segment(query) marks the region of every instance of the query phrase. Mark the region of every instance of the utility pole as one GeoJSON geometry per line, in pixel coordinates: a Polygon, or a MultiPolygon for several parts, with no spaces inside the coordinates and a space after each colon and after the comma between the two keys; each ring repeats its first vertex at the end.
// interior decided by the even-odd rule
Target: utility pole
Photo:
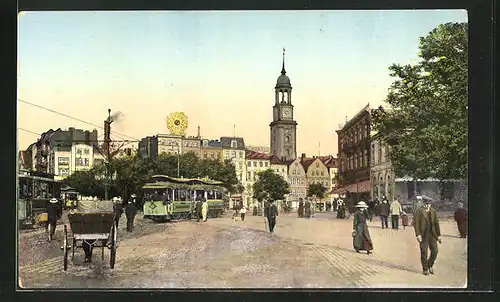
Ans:
{"type": "Polygon", "coordinates": [[[110,174],[110,161],[111,157],[110,152],[110,141],[111,143],[110,134],[110,126],[112,122],[110,113],[112,109],[108,109],[108,117],[104,122],[104,145],[106,152],[106,171],[105,192],[105,200],[109,199],[109,194],[110,174]]]}
{"type": "Polygon", "coordinates": [[[177,160],[178,158],[177,163],[177,175],[179,179],[180,177],[180,147],[178,143],[177,144],[177,160]]]}

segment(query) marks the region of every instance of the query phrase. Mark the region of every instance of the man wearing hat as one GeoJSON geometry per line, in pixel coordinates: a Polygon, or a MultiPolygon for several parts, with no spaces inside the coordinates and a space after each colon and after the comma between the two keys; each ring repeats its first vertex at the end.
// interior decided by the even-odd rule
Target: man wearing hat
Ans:
{"type": "Polygon", "coordinates": [[[137,208],[134,202],[132,202],[132,199],[130,199],[127,204],[125,210],[125,212],[127,220],[127,230],[128,232],[132,232],[133,230],[133,225],[135,216],[137,213],[137,208]]]}
{"type": "Polygon", "coordinates": [[[353,244],[354,248],[358,253],[361,251],[367,251],[367,254],[371,254],[372,249],[373,251],[373,246],[372,242],[368,228],[367,222],[368,214],[366,210],[368,206],[365,202],[361,201],[355,206],[358,210],[354,213],[353,230],[353,244]]]}
{"type": "Polygon", "coordinates": [[[438,246],[437,242],[441,243],[441,236],[439,223],[436,210],[431,207],[431,199],[425,199],[422,207],[417,210],[414,216],[414,227],[417,240],[420,244],[421,262],[424,275],[434,274],[433,266],[438,254],[438,246]],[[430,255],[428,258],[428,251],[430,248],[430,255]]]}
{"type": "Polygon", "coordinates": [[[57,199],[55,198],[51,198],[47,204],[46,206],[46,210],[48,218],[47,225],[47,231],[48,231],[50,235],[48,241],[49,239],[50,242],[54,235],[57,223],[57,220],[61,217],[62,213],[62,209],[61,205],[57,199]]]}
{"type": "Polygon", "coordinates": [[[113,200],[113,209],[115,214],[114,219],[115,224],[117,229],[118,229],[119,223],[119,221],[124,210],[124,204],[116,197],[114,197],[113,200]]]}

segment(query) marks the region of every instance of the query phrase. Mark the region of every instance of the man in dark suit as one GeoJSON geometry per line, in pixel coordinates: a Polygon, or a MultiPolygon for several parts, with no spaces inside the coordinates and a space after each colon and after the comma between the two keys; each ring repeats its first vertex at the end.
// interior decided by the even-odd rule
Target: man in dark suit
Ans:
{"type": "Polygon", "coordinates": [[[195,210],[195,215],[198,223],[200,220],[202,209],[203,201],[204,199],[202,195],[203,194],[199,194],[196,199],[195,210]]]}
{"type": "Polygon", "coordinates": [[[276,205],[273,203],[275,202],[270,202],[265,210],[265,215],[267,218],[269,226],[269,229],[270,233],[273,233],[276,222],[276,218],[278,215],[278,211],[276,205]]]}
{"type": "Polygon", "coordinates": [[[417,210],[414,217],[414,227],[417,240],[420,244],[421,262],[424,275],[434,274],[433,266],[438,254],[438,242],[441,243],[441,236],[439,223],[436,210],[431,207],[431,199],[426,199],[422,207],[417,210]],[[430,248],[430,255],[428,258],[428,251],[430,248]]]}
{"type": "Polygon", "coordinates": [[[51,198],[53,199],[50,199],[46,206],[46,210],[48,218],[47,225],[47,229],[46,229],[50,234],[49,239],[47,240],[51,241],[55,233],[57,222],[57,221],[62,215],[62,207],[60,203],[56,198],[51,198]]]}

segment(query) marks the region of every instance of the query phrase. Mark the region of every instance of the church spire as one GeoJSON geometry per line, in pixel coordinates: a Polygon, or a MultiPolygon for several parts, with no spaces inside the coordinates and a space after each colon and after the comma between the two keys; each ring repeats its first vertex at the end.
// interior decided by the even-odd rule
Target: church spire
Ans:
{"type": "Polygon", "coordinates": [[[285,67],[285,48],[283,48],[283,61],[281,74],[284,75],[286,74],[285,67]]]}

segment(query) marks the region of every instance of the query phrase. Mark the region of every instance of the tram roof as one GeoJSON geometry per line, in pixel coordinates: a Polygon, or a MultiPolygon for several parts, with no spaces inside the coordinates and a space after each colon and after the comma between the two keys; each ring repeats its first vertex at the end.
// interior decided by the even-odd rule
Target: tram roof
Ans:
{"type": "Polygon", "coordinates": [[[43,177],[30,175],[18,175],[19,178],[25,178],[37,180],[45,181],[49,182],[60,183],[61,181],[55,179],[43,177]]]}
{"type": "Polygon", "coordinates": [[[150,183],[155,183],[159,182],[172,183],[182,184],[193,185],[207,185],[218,186],[223,185],[223,182],[211,180],[210,179],[190,178],[175,178],[163,175],[155,175],[151,177],[151,179],[147,182],[150,183]]]}

